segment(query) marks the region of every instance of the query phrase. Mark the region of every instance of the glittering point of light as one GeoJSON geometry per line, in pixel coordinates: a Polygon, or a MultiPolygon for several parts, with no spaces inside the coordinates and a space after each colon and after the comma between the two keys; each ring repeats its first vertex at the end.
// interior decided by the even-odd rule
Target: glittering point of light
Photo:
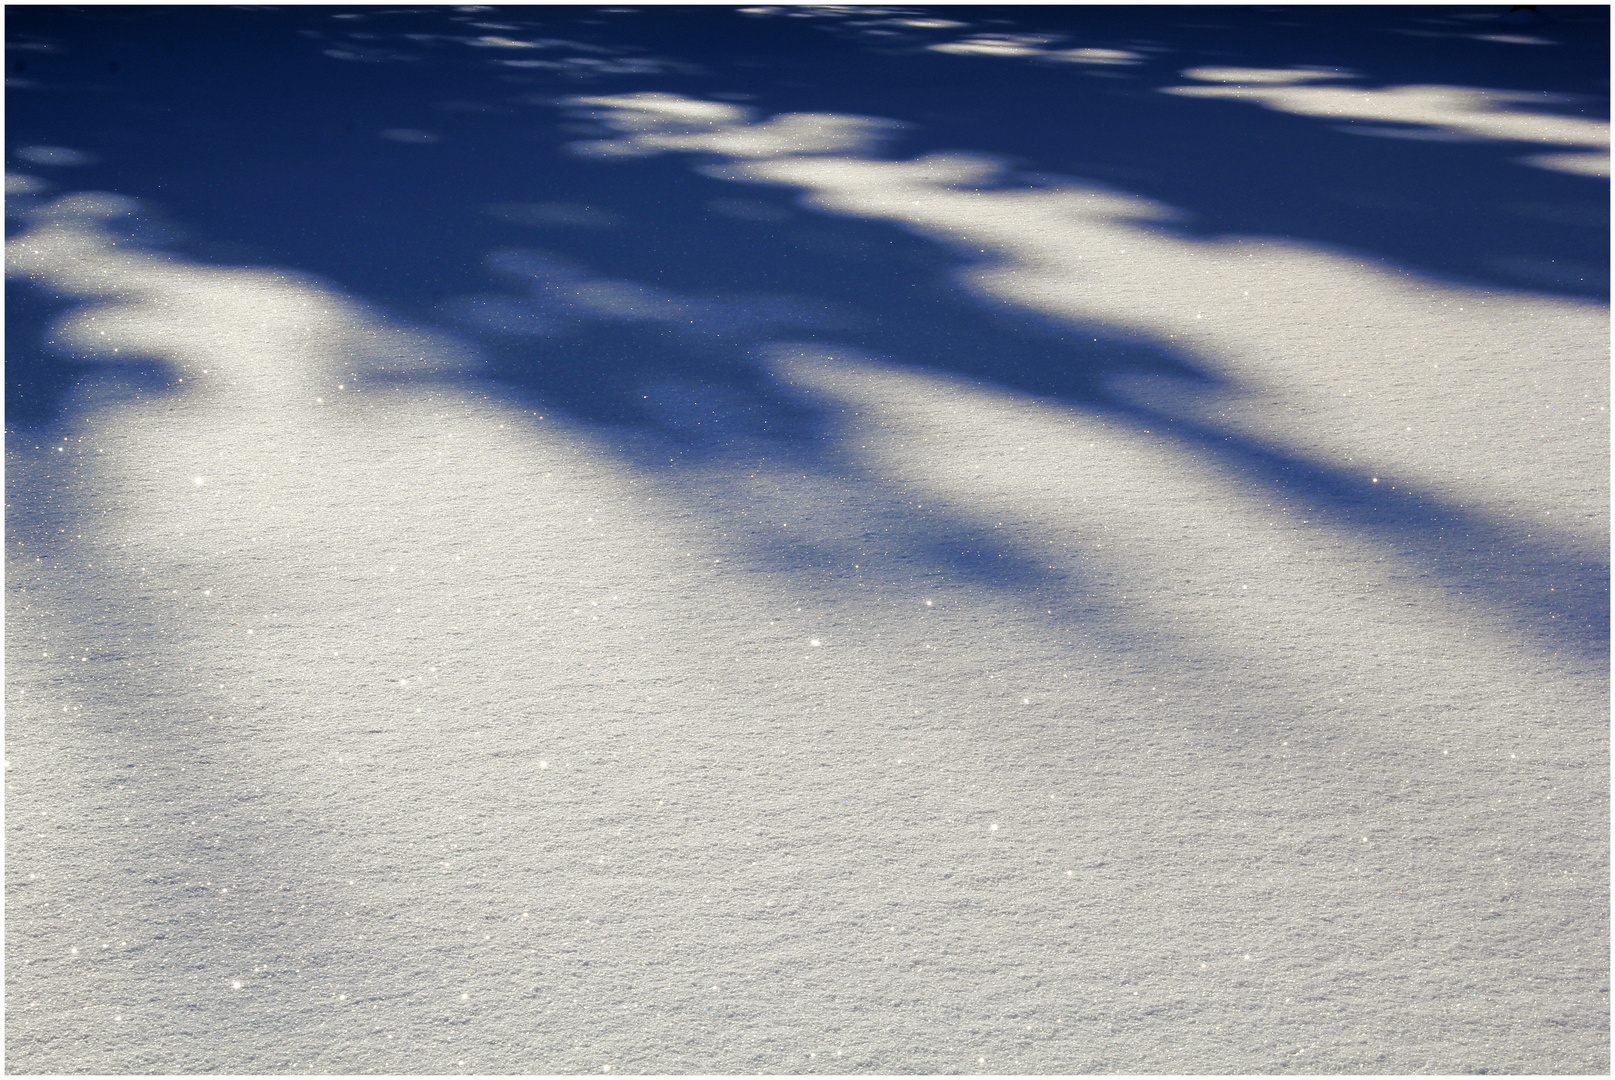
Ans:
{"type": "Polygon", "coordinates": [[[821,647],[821,642],[817,639],[810,639],[810,646],[815,647],[821,647]]]}
{"type": "Polygon", "coordinates": [[[197,486],[203,486],[205,482],[205,478],[199,476],[193,478],[193,483],[197,486]]]}
{"type": "Polygon", "coordinates": [[[542,760],[538,763],[538,767],[542,770],[549,769],[549,764],[546,760],[542,760]]]}

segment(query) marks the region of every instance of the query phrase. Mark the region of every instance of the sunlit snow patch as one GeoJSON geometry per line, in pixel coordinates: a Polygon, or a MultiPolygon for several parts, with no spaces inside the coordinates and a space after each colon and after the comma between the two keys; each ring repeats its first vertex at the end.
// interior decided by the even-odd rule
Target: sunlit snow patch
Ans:
{"type": "Polygon", "coordinates": [[[1601,153],[1543,154],[1524,160],[1537,167],[1587,175],[1608,175],[1609,124],[1605,121],[1523,109],[1518,106],[1564,104],[1573,100],[1565,95],[1445,85],[1411,85],[1377,88],[1353,85],[1304,85],[1321,80],[1356,76],[1314,68],[1276,69],[1248,69],[1232,67],[1202,67],[1184,70],[1185,78],[1222,85],[1161,87],[1159,92],[1182,97],[1252,101],[1274,111],[1352,121],[1380,121],[1379,125],[1348,124],[1336,130],[1359,135],[1448,141],[1482,139],[1584,147],[1601,153]]]}

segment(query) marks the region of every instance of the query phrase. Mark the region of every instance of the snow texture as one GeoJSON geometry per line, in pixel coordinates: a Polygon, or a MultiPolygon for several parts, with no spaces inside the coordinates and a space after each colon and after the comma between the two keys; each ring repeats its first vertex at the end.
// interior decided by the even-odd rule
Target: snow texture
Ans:
{"type": "Polygon", "coordinates": [[[16,9],[8,197],[13,396],[7,434],[6,1069],[14,1073],[1591,1073],[1608,1072],[1608,321],[1597,266],[1600,120],[1545,111],[1564,89],[1421,69],[1354,94],[1378,50],[1326,20],[1377,20],[1362,37],[1475,51],[1603,48],[1599,12],[1498,37],[1491,9],[1376,9],[1217,13],[1304,48],[1212,47],[1188,9],[1112,9],[1080,33],[1043,9],[575,9],[16,9]],[[1133,130],[1258,132],[1272,155],[1419,164],[1292,229],[1208,228],[1148,168],[1019,151],[943,83],[987,86],[1034,117],[1045,86],[1134,119],[1082,129],[1125,148],[1133,130]],[[73,67],[100,42],[151,32],[192,63],[287,74],[287,116],[341,105],[363,119],[348,143],[265,124],[288,149],[249,150],[228,109],[142,68],[73,67]],[[1516,232],[1451,229],[1448,248],[1364,229],[1357,247],[1328,230],[1426,190],[1423,171],[1515,206],[1516,232]],[[144,151],[91,112],[69,117],[40,94],[93,95],[103,79],[128,79],[138,102],[186,101],[196,124],[140,113],[180,149],[144,151]],[[330,170],[331,217],[303,227],[293,215],[310,168],[330,170]],[[1329,128],[1353,117],[1463,137],[1376,139],[1329,128]],[[935,111],[897,84],[896,71],[937,81],[935,111]],[[305,107],[291,75],[306,69],[334,81],[305,107]],[[265,185],[226,164],[235,149],[271,173],[265,185]]]}

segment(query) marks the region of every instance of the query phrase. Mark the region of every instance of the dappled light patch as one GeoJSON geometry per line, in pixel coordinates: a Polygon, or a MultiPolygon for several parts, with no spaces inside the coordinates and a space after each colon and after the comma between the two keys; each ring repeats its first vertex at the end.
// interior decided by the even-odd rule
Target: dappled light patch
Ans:
{"type": "Polygon", "coordinates": [[[12,156],[33,165],[67,167],[93,164],[98,160],[96,156],[87,152],[67,147],[55,146],[25,146],[12,151],[12,156]]]}
{"type": "Polygon", "coordinates": [[[497,36],[487,35],[466,40],[466,44],[473,47],[517,49],[546,48],[566,45],[569,43],[556,40],[526,41],[497,36]]]}
{"type": "Polygon", "coordinates": [[[1105,66],[1129,66],[1144,62],[1148,58],[1137,51],[1102,48],[1074,48],[1062,50],[1051,50],[1042,54],[1042,59],[1059,62],[1105,66]]]}
{"type": "Polygon", "coordinates": [[[48,188],[48,183],[41,178],[25,174],[8,172],[5,176],[5,195],[10,196],[19,196],[40,193],[48,188]]]}
{"type": "Polygon", "coordinates": [[[871,152],[902,126],[890,120],[828,114],[789,114],[765,123],[746,122],[753,110],[736,105],[660,93],[646,93],[600,97],[572,97],[566,102],[577,115],[598,121],[628,137],[572,144],[572,152],[584,157],[641,157],[674,150],[700,150],[740,158],[762,158],[794,154],[809,155],[871,152]]]}
{"type": "Polygon", "coordinates": [[[1139,45],[1133,48],[1101,47],[1052,47],[1070,40],[1067,34],[987,31],[978,24],[1003,24],[1010,20],[977,18],[977,26],[959,19],[919,16],[920,12],[838,6],[816,6],[799,8],[755,7],[740,9],[740,13],[751,17],[783,17],[813,19],[821,29],[832,30],[885,52],[927,51],[946,55],[1015,58],[1098,67],[1130,66],[1144,62],[1159,46],[1139,45]],[[950,31],[971,31],[964,36],[945,35],[950,31]]]}
{"type": "Polygon", "coordinates": [[[1528,155],[1518,160],[1525,164],[1550,171],[1593,177],[1608,177],[1610,173],[1610,160],[1608,152],[1569,152],[1528,155]]]}
{"type": "Polygon", "coordinates": [[[1148,58],[1140,52],[1110,48],[1080,48],[1054,49],[1045,47],[1062,39],[1059,35],[983,34],[955,41],[933,44],[926,47],[931,51],[953,55],[973,55],[1003,57],[1025,57],[1057,62],[1103,66],[1127,66],[1141,63],[1148,58]]]}
{"type": "Polygon", "coordinates": [[[1013,57],[1036,56],[1044,53],[1043,46],[1060,39],[1054,35],[999,34],[985,34],[955,41],[928,46],[931,51],[960,55],[975,55],[1013,57]]]}
{"type": "Polygon", "coordinates": [[[699,67],[668,58],[635,54],[643,50],[618,48],[559,38],[520,39],[501,35],[484,35],[476,37],[459,37],[451,35],[440,37],[445,41],[456,41],[473,48],[523,52],[529,50],[548,52],[555,51],[573,54],[554,57],[528,58],[495,57],[492,62],[503,67],[557,72],[575,79],[591,79],[610,76],[700,73],[699,67]]]}
{"type": "Polygon", "coordinates": [[[1555,43],[1548,39],[1537,36],[1513,33],[1491,33],[1467,35],[1475,40],[1486,41],[1503,44],[1538,46],[1554,45],[1555,43]]]}
{"type": "MultiPolygon", "coordinates": [[[[500,67],[557,72],[574,79],[588,80],[607,76],[700,73],[699,67],[664,57],[641,55],[644,49],[606,46],[568,38],[544,37],[517,37],[507,33],[472,34],[410,31],[387,35],[370,31],[338,34],[306,29],[299,31],[302,36],[328,43],[322,54],[334,59],[373,63],[422,60],[423,53],[377,43],[391,37],[406,45],[426,49],[463,47],[483,51],[486,61],[500,67]],[[544,54],[536,59],[527,53],[544,54]]],[[[513,31],[536,27],[538,23],[491,23],[459,18],[467,29],[513,31]]],[[[409,13],[381,11],[376,16],[409,13]]]]}
{"type": "Polygon", "coordinates": [[[1516,106],[1563,104],[1571,100],[1563,95],[1440,85],[1411,85],[1377,88],[1341,85],[1307,85],[1325,79],[1356,77],[1346,73],[1334,74],[1313,69],[1277,70],[1270,69],[1196,68],[1183,71],[1184,77],[1222,85],[1162,87],[1158,92],[1192,98],[1252,101],[1275,111],[1334,119],[1382,121],[1411,125],[1403,129],[1350,123],[1335,129],[1349,134],[1401,138],[1501,140],[1602,148],[1600,152],[1542,155],[1524,159],[1533,166],[1586,175],[1608,175],[1609,124],[1605,121],[1526,110],[1516,106]]]}
{"type": "Polygon", "coordinates": [[[152,249],[121,243],[113,223],[141,214],[139,201],[115,194],[79,192],[35,204],[22,212],[27,228],[7,242],[7,275],[88,303],[56,321],[51,338],[52,348],[75,359],[126,364],[157,359],[173,371],[187,396],[253,399],[256,412],[268,416],[311,409],[340,372],[390,377],[461,372],[470,360],[465,350],[419,332],[393,327],[303,275],[280,271],[221,268],[186,261],[152,249]]]}
{"type": "Polygon", "coordinates": [[[909,18],[896,18],[884,21],[891,25],[915,29],[949,29],[965,27],[967,24],[956,20],[939,18],[909,18]]]}
{"type": "Polygon", "coordinates": [[[1187,70],[1181,73],[1186,77],[1209,83],[1225,83],[1243,85],[1297,85],[1326,80],[1345,79],[1357,77],[1355,73],[1344,69],[1305,67],[1270,69],[1207,66],[1187,70]]]}

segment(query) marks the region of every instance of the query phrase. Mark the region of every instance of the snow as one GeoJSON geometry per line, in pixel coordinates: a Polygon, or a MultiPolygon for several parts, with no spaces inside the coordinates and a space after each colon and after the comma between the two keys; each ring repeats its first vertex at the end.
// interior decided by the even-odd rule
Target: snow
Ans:
{"type": "MultiPolygon", "coordinates": [[[[128,239],[188,205],[134,190],[133,148],[28,126],[8,180],[12,289],[49,296],[51,319],[17,334],[79,365],[55,415],[8,429],[7,1068],[15,1072],[1031,1073],[1608,1071],[1607,318],[1587,291],[1445,276],[1307,237],[1197,230],[1173,202],[1050,154],[1038,176],[950,130],[905,144],[919,118],[867,91],[857,109],[797,86],[777,105],[713,100],[699,80],[507,84],[506,50],[627,64],[610,31],[532,25],[521,8],[470,35],[446,8],[404,18],[313,9],[216,14],[321,27],[296,46],[349,80],[461,63],[456,110],[399,99],[363,133],[363,155],[455,154],[540,145],[509,192],[426,185],[456,227],[495,229],[449,272],[410,247],[411,298],[377,296],[329,271],[128,239]],[[658,247],[660,219],[711,212],[728,264],[658,247]],[[791,266],[887,251],[843,293],[791,266]],[[571,150],[550,128],[578,109],[605,128],[571,150]],[[498,348],[538,361],[528,383],[489,368],[498,348]],[[622,385],[623,413],[557,386],[622,385]],[[566,190],[543,170],[589,169],[593,191],[566,190]]],[[[1100,78],[1143,78],[1161,33],[1057,35],[1017,8],[1009,30],[924,17],[886,20],[920,62],[957,78],[1065,79],[1101,110],[1100,78]]],[[[1334,74],[1243,65],[1216,76],[1239,97],[1148,93],[1128,104],[1300,140],[1334,74]]],[[[850,64],[897,64],[843,14],[756,8],[737,23],[816,42],[850,64]]],[[[1373,98],[1485,140],[1514,137],[1469,115],[1493,100],[1423,94],[1373,98]]],[[[1519,168],[1509,182],[1550,210],[1595,178],[1519,168]]],[[[1436,169],[1517,169],[1438,145],[1383,141],[1436,169]]],[[[1176,86],[1197,61],[1178,55],[1149,85],[1176,86]]],[[[782,90],[739,67],[723,85],[782,90]]]]}

